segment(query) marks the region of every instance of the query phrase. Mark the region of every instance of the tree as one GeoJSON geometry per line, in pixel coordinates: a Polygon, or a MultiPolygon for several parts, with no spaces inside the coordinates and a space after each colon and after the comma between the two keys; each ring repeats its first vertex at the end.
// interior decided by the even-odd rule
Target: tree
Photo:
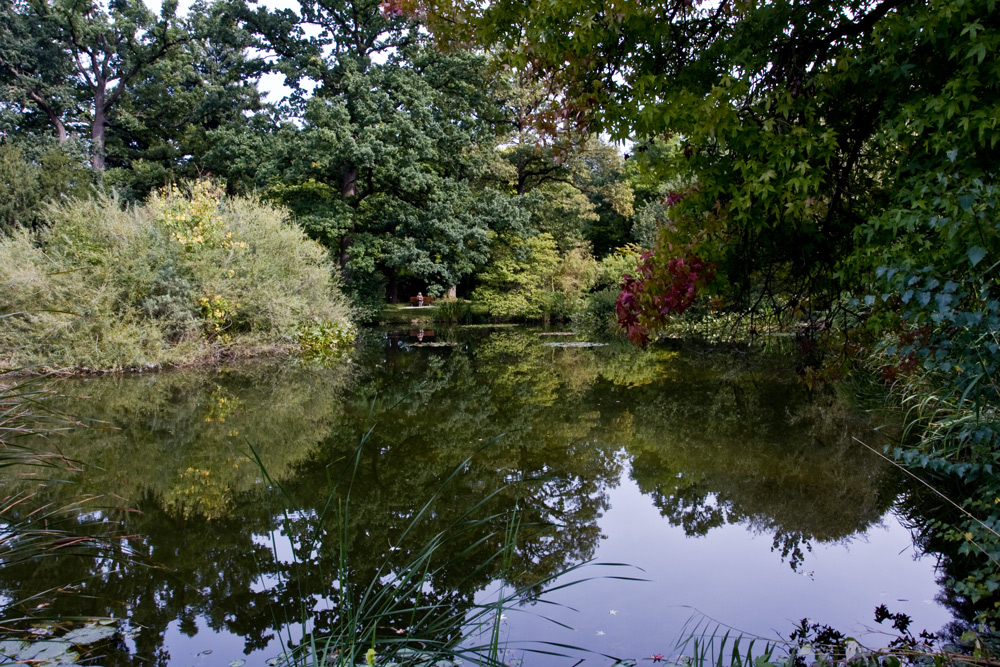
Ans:
{"type": "Polygon", "coordinates": [[[403,3],[442,30],[447,18],[468,32],[458,35],[505,49],[509,60],[556,78],[563,85],[567,113],[586,116],[590,128],[637,141],[637,156],[655,138],[678,136],[682,146],[668,167],[690,186],[678,193],[670,216],[674,229],[660,251],[695,250],[718,267],[715,288],[737,306],[750,311],[768,299],[778,309],[810,303],[818,310],[835,306],[842,291],[870,285],[872,276],[843,261],[858,249],[856,231],[884,209],[900,180],[930,165],[907,147],[930,145],[938,159],[946,153],[950,136],[972,139],[962,158],[986,165],[994,156],[998,128],[988,120],[996,95],[995,65],[990,49],[996,38],[996,5],[979,0],[923,4],[884,0],[693,4],[689,2],[612,4],[587,0],[546,4],[434,2],[403,3]]]}
{"type": "Polygon", "coordinates": [[[4,81],[16,103],[44,113],[61,141],[66,141],[71,125],[85,126],[89,129],[93,169],[99,173],[104,171],[106,131],[113,110],[127,90],[148,67],[167,55],[187,38],[176,20],[176,1],[168,0],[163,6],[162,17],[158,18],[139,0],[114,0],[107,9],[89,0],[6,0],[1,13],[8,27],[0,35],[0,63],[4,71],[4,81]]]}
{"type": "Polygon", "coordinates": [[[42,210],[44,202],[55,201],[70,197],[85,197],[90,193],[92,184],[91,174],[82,164],[81,156],[71,155],[67,150],[68,144],[58,145],[43,141],[37,145],[9,142],[0,144],[0,182],[4,187],[0,189],[0,231],[10,231],[18,226],[30,228],[43,224],[42,210]]]}
{"type": "Polygon", "coordinates": [[[69,136],[65,116],[75,113],[77,104],[71,80],[74,65],[69,54],[63,46],[58,25],[48,17],[47,5],[24,1],[5,0],[0,5],[0,83],[3,93],[0,97],[0,106],[7,117],[5,131],[52,126],[60,142],[65,142],[69,136]]]}
{"type": "MultiPolygon", "coordinates": [[[[683,187],[667,194],[671,207],[648,272],[626,296],[633,301],[646,285],[678,286],[669,276],[678,259],[716,266],[711,288],[743,312],[797,315],[811,309],[832,323],[860,325],[883,344],[877,348],[887,377],[908,379],[922,438],[919,446],[896,453],[910,467],[948,473],[965,484],[966,503],[986,524],[997,521],[995,461],[1000,397],[995,380],[1000,361],[996,332],[1000,324],[1000,226],[997,222],[997,147],[1000,142],[1000,17],[995,0],[824,0],[712,3],[611,3],[592,1],[520,4],[503,0],[485,3],[415,0],[404,5],[441,27],[448,20],[483,42],[505,46],[509,59],[561,77],[569,109],[589,116],[591,127],[646,142],[675,136],[681,143],[670,167],[683,187]]],[[[959,587],[974,602],[986,600],[999,588],[995,569],[996,535],[972,522],[949,532],[982,566],[959,587]]],[[[663,315],[650,297],[644,314],[663,315]]]]}
{"type": "Polygon", "coordinates": [[[492,315],[508,318],[540,319],[565,318],[572,314],[584,292],[589,288],[596,276],[596,264],[587,249],[579,247],[560,253],[555,239],[547,232],[524,238],[513,236],[500,239],[496,245],[489,266],[478,276],[481,283],[474,293],[474,299],[485,304],[492,315]]]}
{"type": "Polygon", "coordinates": [[[633,193],[624,176],[624,163],[617,148],[581,131],[576,118],[567,116],[565,102],[551,77],[540,79],[531,67],[501,69],[505,89],[503,114],[510,131],[502,137],[499,154],[510,167],[505,177],[514,193],[522,197],[530,193],[536,195],[524,200],[532,214],[534,229],[553,234],[563,252],[575,247],[583,240],[588,240],[601,257],[626,242],[628,222],[632,214],[633,193]]]}
{"type": "Polygon", "coordinates": [[[505,194],[484,183],[495,139],[492,124],[497,102],[484,57],[465,53],[442,54],[426,47],[426,39],[404,18],[379,12],[378,4],[370,0],[333,0],[301,4],[301,15],[260,10],[246,19],[280,58],[279,69],[290,83],[299,86],[288,112],[299,117],[299,124],[287,123],[272,136],[270,157],[258,172],[258,179],[274,197],[291,207],[309,233],[324,242],[340,259],[341,267],[357,298],[365,294],[372,309],[384,299],[386,280],[391,301],[401,280],[434,295],[449,289],[488,260],[491,233],[522,224],[524,216],[505,194]],[[306,100],[306,77],[317,84],[306,100]],[[306,25],[318,26],[319,36],[307,36],[306,25]]]}
{"type": "Polygon", "coordinates": [[[199,2],[192,6],[184,23],[188,37],[136,76],[128,93],[122,97],[114,117],[109,124],[107,141],[108,181],[121,191],[126,190],[135,198],[143,197],[155,188],[180,179],[191,179],[208,174],[227,182],[230,193],[237,193],[244,184],[238,165],[233,165],[229,159],[227,144],[235,137],[248,136],[248,115],[265,111],[257,81],[267,67],[263,57],[250,52],[251,38],[239,24],[238,15],[230,3],[221,1],[209,4],[199,2]]]}

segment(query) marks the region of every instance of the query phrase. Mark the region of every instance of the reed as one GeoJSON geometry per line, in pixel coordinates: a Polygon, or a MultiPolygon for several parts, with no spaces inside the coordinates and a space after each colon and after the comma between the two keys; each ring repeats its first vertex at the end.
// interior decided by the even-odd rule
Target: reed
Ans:
{"type": "MultiPolygon", "coordinates": [[[[93,527],[103,528],[99,519],[91,518],[96,510],[103,509],[101,496],[81,496],[66,504],[36,503],[37,491],[0,493],[0,567],[13,567],[25,562],[51,557],[78,556],[92,558],[120,559],[129,557],[128,544],[101,536],[101,530],[88,530],[93,527]]],[[[30,439],[51,436],[62,430],[79,427],[80,423],[69,416],[52,409],[47,403],[53,392],[45,388],[40,377],[23,378],[9,373],[0,377],[0,468],[8,468],[28,476],[37,467],[56,468],[69,474],[80,470],[79,463],[55,449],[43,452],[34,447],[30,439]]],[[[47,597],[71,583],[60,581],[47,590],[25,597],[0,599],[0,626],[8,628],[40,619],[34,611],[34,601],[47,597]]]]}
{"type": "MultiPolygon", "coordinates": [[[[286,586],[299,577],[295,570],[313,568],[321,559],[304,557],[324,549],[333,548],[330,604],[335,610],[335,623],[322,631],[309,627],[311,615],[304,609],[306,621],[296,628],[275,617],[283,648],[282,661],[288,665],[445,665],[463,663],[493,667],[504,665],[507,646],[500,626],[504,614],[526,601],[540,601],[540,591],[579,584],[596,577],[584,576],[565,582],[583,567],[627,567],[621,564],[584,563],[528,583],[511,584],[515,550],[523,531],[552,528],[527,521],[518,506],[505,511],[490,511],[491,502],[503,489],[485,493],[477,503],[438,527],[434,504],[445,499],[450,484],[472,463],[478,452],[462,462],[427,498],[404,526],[372,576],[359,580],[348,547],[348,532],[352,522],[351,503],[362,453],[372,430],[368,431],[351,457],[336,473],[328,472],[328,494],[323,510],[314,517],[311,533],[292,549],[296,556],[287,581],[271,581],[272,586],[286,586]],[[472,559],[477,565],[463,572],[458,588],[466,581],[498,580],[497,590],[485,600],[472,602],[452,597],[436,598],[428,594],[428,583],[449,571],[459,561],[466,565],[472,559]],[[431,535],[414,544],[416,534],[431,535]],[[334,541],[328,540],[330,530],[336,533],[334,541]],[[418,530],[430,523],[432,531],[418,530]]],[[[287,526],[298,504],[275,479],[271,478],[251,445],[251,453],[266,480],[284,506],[283,513],[287,526]]],[[[566,656],[585,654],[581,648],[551,643],[517,648],[526,653],[566,656]]],[[[273,533],[272,547],[277,558],[281,538],[277,529],[273,533]]]]}

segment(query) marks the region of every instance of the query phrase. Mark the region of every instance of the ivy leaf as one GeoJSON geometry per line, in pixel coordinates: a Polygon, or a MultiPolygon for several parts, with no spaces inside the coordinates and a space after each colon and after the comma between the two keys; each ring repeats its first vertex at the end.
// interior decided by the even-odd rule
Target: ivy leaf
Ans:
{"type": "Polygon", "coordinates": [[[987,254],[987,251],[983,248],[979,246],[974,246],[968,249],[968,257],[972,265],[975,266],[981,262],[987,254]]]}

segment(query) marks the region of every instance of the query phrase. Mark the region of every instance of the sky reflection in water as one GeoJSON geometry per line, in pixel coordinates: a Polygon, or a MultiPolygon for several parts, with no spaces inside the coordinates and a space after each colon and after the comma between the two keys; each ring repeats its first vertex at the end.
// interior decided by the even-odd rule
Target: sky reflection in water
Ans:
{"type": "MultiPolygon", "coordinates": [[[[736,629],[765,636],[785,635],[804,616],[856,634],[871,626],[877,604],[913,615],[915,628],[937,630],[951,619],[937,602],[932,558],[915,559],[908,532],[887,512],[896,496],[894,475],[850,440],[875,437],[848,415],[831,391],[809,397],[794,380],[790,361],[773,357],[745,365],[739,356],[547,346],[552,339],[510,329],[434,332],[435,341],[458,344],[421,347],[407,331],[387,338],[375,332],[360,346],[353,364],[330,370],[280,363],[61,384],[60,391],[86,397],[62,404],[72,414],[100,421],[55,441],[90,467],[70,485],[49,485],[37,501],[58,501],[70,492],[114,494],[123,506],[141,511],[108,514],[137,536],[133,545],[161,568],[105,571],[76,561],[40,574],[8,567],[0,585],[7,595],[88,577],[92,598],[54,596],[49,609],[62,614],[129,616],[134,634],[114,664],[224,665],[251,649],[247,665],[261,665],[280,650],[269,629],[275,619],[287,619],[294,637],[303,610],[331,590],[330,563],[291,569],[286,544],[275,559],[264,536],[283,520],[247,450],[251,444],[271,474],[301,506],[288,525],[306,531],[326,503],[327,470],[339,470],[375,419],[352,490],[349,551],[362,576],[396,549],[399,532],[427,496],[468,456],[475,456],[435,509],[445,519],[510,480],[544,476],[545,483],[514,485],[490,501],[491,512],[520,507],[524,517],[563,524],[560,533],[525,535],[515,558],[522,583],[586,559],[630,564],[643,570],[613,573],[649,578],[649,582],[593,581],[543,596],[577,610],[538,605],[510,611],[502,629],[515,652],[523,639],[559,641],[627,659],[670,653],[684,624],[698,611],[736,629]],[[575,631],[538,621],[535,612],[556,616],[575,631]],[[476,450],[500,434],[499,441],[478,454],[476,450]]],[[[483,596],[499,572],[488,568],[470,579],[452,571],[431,583],[434,593],[463,605],[483,596]]],[[[573,664],[530,654],[524,664],[573,664]]],[[[26,481],[8,478],[8,488],[31,488],[26,481]]]]}

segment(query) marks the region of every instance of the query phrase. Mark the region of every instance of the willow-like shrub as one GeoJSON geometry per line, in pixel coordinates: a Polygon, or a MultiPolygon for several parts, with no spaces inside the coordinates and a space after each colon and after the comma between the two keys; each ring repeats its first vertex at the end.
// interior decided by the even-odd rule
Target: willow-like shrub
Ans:
{"type": "Polygon", "coordinates": [[[124,207],[113,196],[71,201],[47,210],[48,228],[35,234],[20,229],[0,238],[0,366],[11,368],[115,370],[152,365],[181,365],[224,355],[241,356],[298,347],[297,333],[304,321],[348,322],[349,310],[324,249],[289,222],[285,210],[249,198],[227,198],[209,183],[197,183],[187,194],[173,189],[156,194],[143,206],[124,207]]]}

